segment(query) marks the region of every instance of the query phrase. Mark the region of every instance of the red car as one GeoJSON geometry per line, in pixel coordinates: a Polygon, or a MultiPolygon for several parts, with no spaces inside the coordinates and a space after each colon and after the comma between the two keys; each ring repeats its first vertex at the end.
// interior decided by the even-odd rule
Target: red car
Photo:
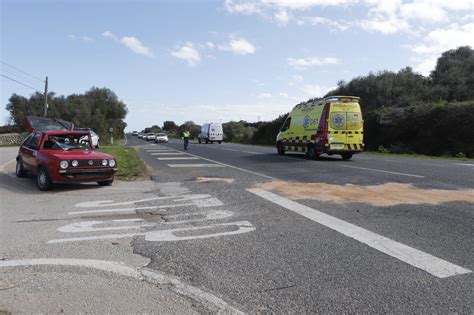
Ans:
{"type": "Polygon", "coordinates": [[[25,122],[31,132],[21,145],[17,158],[16,173],[17,177],[24,177],[28,173],[36,175],[37,183],[40,190],[50,190],[55,183],[97,182],[101,186],[111,185],[114,179],[114,175],[118,169],[117,162],[113,156],[92,150],[92,143],[90,134],[86,131],[73,131],[74,124],[62,120],[29,116],[25,118],[25,122]]]}

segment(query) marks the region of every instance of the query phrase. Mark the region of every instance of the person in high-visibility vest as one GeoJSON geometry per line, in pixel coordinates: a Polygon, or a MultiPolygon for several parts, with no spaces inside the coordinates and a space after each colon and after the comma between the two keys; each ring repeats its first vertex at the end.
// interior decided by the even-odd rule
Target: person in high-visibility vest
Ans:
{"type": "Polygon", "coordinates": [[[186,151],[189,143],[190,132],[188,130],[184,130],[182,134],[182,138],[184,141],[184,148],[186,151]]]}

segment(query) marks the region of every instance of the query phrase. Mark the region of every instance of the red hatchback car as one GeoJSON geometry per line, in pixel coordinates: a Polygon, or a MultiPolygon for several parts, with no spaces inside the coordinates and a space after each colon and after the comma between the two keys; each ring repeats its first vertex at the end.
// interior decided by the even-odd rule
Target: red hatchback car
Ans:
{"type": "Polygon", "coordinates": [[[73,131],[74,124],[62,120],[29,116],[25,118],[25,122],[31,132],[21,145],[17,156],[16,175],[23,178],[28,173],[36,175],[37,184],[40,190],[50,190],[54,183],[96,182],[102,186],[111,185],[114,179],[114,175],[118,169],[117,162],[113,156],[92,150],[91,135],[86,131],[73,131]]]}

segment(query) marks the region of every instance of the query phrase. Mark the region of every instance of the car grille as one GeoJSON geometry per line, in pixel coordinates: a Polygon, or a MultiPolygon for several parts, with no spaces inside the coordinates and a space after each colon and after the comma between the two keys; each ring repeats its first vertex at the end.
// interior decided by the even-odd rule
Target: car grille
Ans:
{"type": "MultiPolygon", "coordinates": [[[[78,166],[102,166],[102,159],[93,159],[89,160],[85,159],[78,159],[78,166]],[[90,163],[91,160],[92,162],[92,164],[88,164],[90,163]]],[[[70,165],[71,163],[73,161],[70,161],[70,165]]]]}
{"type": "Polygon", "coordinates": [[[66,172],[63,173],[67,174],[97,174],[110,173],[116,170],[117,169],[111,168],[86,168],[82,169],[67,169],[66,172]]]}

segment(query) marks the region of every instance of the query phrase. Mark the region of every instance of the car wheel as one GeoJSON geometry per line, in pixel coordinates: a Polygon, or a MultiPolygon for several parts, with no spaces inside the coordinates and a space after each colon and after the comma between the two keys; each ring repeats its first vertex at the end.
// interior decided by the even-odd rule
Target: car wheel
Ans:
{"type": "Polygon", "coordinates": [[[314,145],[310,145],[309,147],[308,145],[307,152],[307,156],[312,159],[313,159],[319,156],[316,151],[316,149],[314,145]]]}
{"type": "Polygon", "coordinates": [[[114,180],[112,178],[111,180],[99,181],[96,183],[100,186],[111,186],[114,180]]]}
{"type": "Polygon", "coordinates": [[[277,151],[278,155],[284,155],[285,153],[285,151],[283,145],[280,143],[278,143],[277,146],[277,151]]]}
{"type": "Polygon", "coordinates": [[[198,143],[201,144],[201,140],[202,139],[198,138],[198,143]]]}
{"type": "Polygon", "coordinates": [[[218,141],[218,144],[221,144],[222,141],[218,141]]]}
{"type": "Polygon", "coordinates": [[[98,141],[96,147],[97,148],[101,147],[100,146],[100,141],[98,141]]]}
{"type": "Polygon", "coordinates": [[[20,178],[21,178],[26,176],[26,172],[23,166],[23,164],[20,158],[18,158],[16,166],[16,176],[20,178]]]}
{"type": "Polygon", "coordinates": [[[215,141],[210,141],[211,144],[215,143],[213,142],[215,141]]]}
{"type": "Polygon", "coordinates": [[[347,160],[351,159],[353,155],[352,153],[341,153],[341,155],[342,159],[347,160]]]}
{"type": "Polygon", "coordinates": [[[53,185],[53,184],[49,176],[49,175],[43,166],[41,166],[38,171],[37,178],[37,184],[39,189],[45,191],[47,191],[51,189],[53,185]]]}

